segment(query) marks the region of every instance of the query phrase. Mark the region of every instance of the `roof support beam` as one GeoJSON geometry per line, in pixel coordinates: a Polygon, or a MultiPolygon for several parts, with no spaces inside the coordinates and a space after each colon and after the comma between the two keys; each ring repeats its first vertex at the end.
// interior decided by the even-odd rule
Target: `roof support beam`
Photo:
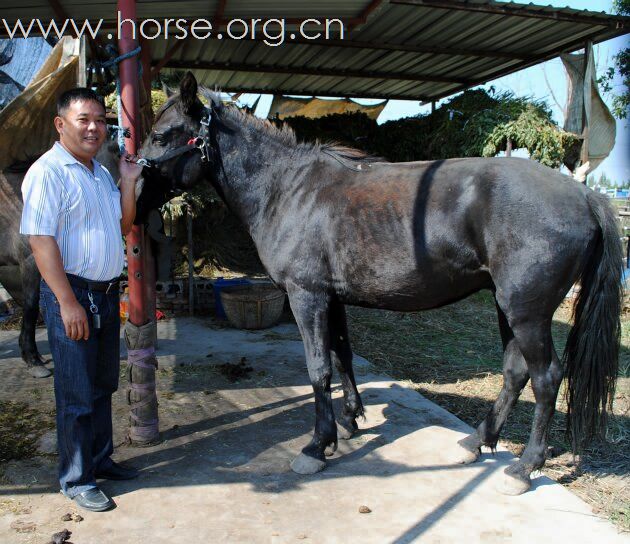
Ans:
{"type": "MultiPolygon", "coordinates": [[[[406,44],[383,43],[346,39],[308,40],[308,39],[296,37],[296,38],[285,42],[282,46],[303,45],[323,47],[327,48],[332,47],[354,49],[361,49],[408,52],[423,54],[459,55],[469,57],[503,58],[510,60],[529,60],[534,58],[533,56],[519,53],[490,50],[485,50],[470,48],[462,49],[445,46],[433,46],[406,44]]],[[[264,40],[260,38],[244,38],[237,41],[244,42],[258,43],[264,40]]],[[[180,42],[195,39],[189,37],[183,40],[176,40],[180,42]]]]}
{"type": "MultiPolygon", "coordinates": [[[[303,45],[326,47],[351,48],[362,49],[390,51],[410,52],[424,54],[434,54],[457,55],[472,57],[502,58],[512,60],[527,60],[534,57],[525,54],[488,50],[473,49],[469,48],[463,49],[448,47],[405,44],[381,43],[347,39],[310,40],[295,37],[295,39],[285,42],[282,46],[303,45]]],[[[260,42],[262,39],[243,39],[242,41],[260,42]]]]}
{"type": "Polygon", "coordinates": [[[469,80],[460,78],[452,78],[439,76],[390,72],[365,72],[357,70],[344,70],[320,68],[316,69],[311,69],[299,67],[283,67],[229,63],[223,63],[202,61],[196,62],[170,60],[165,66],[172,69],[208,70],[279,74],[334,77],[352,77],[370,79],[392,79],[406,81],[449,83],[463,85],[470,85],[469,80]]]}
{"type": "Polygon", "coordinates": [[[64,9],[58,0],[48,0],[48,3],[51,7],[56,17],[60,19],[68,19],[68,16],[64,9]]]}
{"type": "Polygon", "coordinates": [[[228,0],[220,0],[216,10],[213,20],[217,28],[224,24],[224,16],[225,8],[228,0]]]}
{"type": "Polygon", "coordinates": [[[182,46],[186,40],[179,40],[172,46],[166,51],[164,55],[160,61],[155,64],[151,70],[151,79],[155,78],[159,73],[162,68],[171,60],[173,56],[182,46]]]}
{"type": "Polygon", "coordinates": [[[432,96],[431,100],[438,100],[449,96],[458,92],[462,92],[471,86],[477,85],[481,85],[498,77],[502,77],[525,69],[540,63],[556,58],[561,53],[571,52],[584,47],[585,42],[583,36],[578,36],[576,39],[564,45],[560,53],[557,49],[547,54],[539,56],[527,62],[516,64],[508,70],[502,70],[501,66],[495,68],[496,73],[486,73],[479,78],[475,78],[466,86],[461,86],[448,91],[448,92],[432,96]]]}
{"type": "Polygon", "coordinates": [[[371,14],[380,7],[384,0],[372,0],[361,13],[358,17],[353,23],[348,25],[348,33],[360,26],[364,25],[371,14]]]}
{"type": "Polygon", "coordinates": [[[507,5],[485,4],[476,4],[466,1],[457,0],[453,1],[439,0],[390,0],[390,4],[409,5],[418,7],[439,8],[451,10],[461,10],[465,11],[522,17],[544,19],[563,22],[576,23],[582,23],[592,25],[600,25],[605,27],[620,28],[624,28],[626,25],[621,17],[610,20],[615,17],[607,14],[605,18],[580,14],[561,13],[556,10],[551,12],[535,10],[528,6],[520,7],[507,5]]]}

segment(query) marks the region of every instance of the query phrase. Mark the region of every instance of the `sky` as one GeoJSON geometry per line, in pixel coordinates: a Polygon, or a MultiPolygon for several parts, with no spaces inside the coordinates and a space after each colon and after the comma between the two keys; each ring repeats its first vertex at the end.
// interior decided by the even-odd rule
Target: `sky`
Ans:
{"type": "MultiPolygon", "coordinates": [[[[562,126],[564,121],[562,110],[556,103],[554,96],[563,108],[566,102],[567,86],[565,73],[561,60],[557,58],[505,77],[491,81],[482,87],[494,86],[498,91],[512,90],[517,96],[528,96],[538,99],[544,99],[552,109],[554,120],[562,126]]],[[[630,179],[630,119],[617,120],[617,132],[616,143],[611,153],[591,174],[598,178],[602,172],[619,184],[630,179]]],[[[416,101],[390,100],[378,119],[378,123],[429,112],[431,106],[422,106],[416,101]]],[[[628,36],[623,36],[594,46],[594,55],[597,67],[597,74],[601,75],[612,63],[613,55],[628,46],[628,36]]],[[[612,13],[612,0],[534,0],[534,4],[540,4],[612,13]]],[[[262,95],[255,115],[266,117],[271,104],[272,95],[262,95]]],[[[241,96],[240,102],[251,105],[259,95],[246,95],[241,96]]],[[[613,83],[615,91],[620,92],[623,86],[618,76],[613,83]]],[[[372,104],[378,102],[377,100],[357,100],[362,104],[372,104]]],[[[610,107],[610,98],[602,94],[604,100],[610,107]]]]}

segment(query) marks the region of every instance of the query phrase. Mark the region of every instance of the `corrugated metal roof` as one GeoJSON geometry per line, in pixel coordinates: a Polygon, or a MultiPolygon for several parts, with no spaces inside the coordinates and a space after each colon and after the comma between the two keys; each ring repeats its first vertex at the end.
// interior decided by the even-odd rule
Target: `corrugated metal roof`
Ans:
{"type": "MultiPolygon", "coordinates": [[[[199,0],[169,1],[137,0],[137,19],[185,18],[190,22],[197,17],[213,21],[213,37],[205,40],[162,38],[144,42],[150,48],[154,66],[168,56],[164,70],[191,69],[204,85],[220,87],[224,90],[329,96],[340,96],[434,100],[582,47],[587,40],[597,43],[628,32],[630,18],[574,9],[481,0],[349,0],[313,2],[298,0],[199,0]],[[225,22],[235,18],[246,19],[285,18],[286,34],[283,45],[272,47],[265,44],[260,22],[256,37],[239,40],[217,39],[217,33],[225,34],[225,22]],[[344,39],[312,40],[298,37],[298,23],[307,18],[327,18],[343,19],[345,30],[344,39]]],[[[18,18],[62,19],[66,15],[79,20],[104,18],[105,35],[116,27],[116,2],[112,0],[89,2],[85,0],[24,0],[20,2],[1,2],[0,13],[10,24],[18,18]]],[[[317,31],[317,26],[306,26],[309,32],[317,31]]]]}

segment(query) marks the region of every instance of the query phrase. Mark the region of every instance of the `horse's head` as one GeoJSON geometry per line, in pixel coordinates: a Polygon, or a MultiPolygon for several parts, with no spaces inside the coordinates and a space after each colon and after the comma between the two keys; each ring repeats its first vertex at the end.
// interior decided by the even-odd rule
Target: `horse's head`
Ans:
{"type": "Polygon", "coordinates": [[[152,163],[150,169],[153,176],[170,180],[172,192],[189,190],[202,180],[211,179],[214,168],[213,159],[213,144],[208,124],[212,121],[212,116],[218,114],[221,103],[213,98],[207,108],[198,98],[198,84],[192,73],[188,72],[181,81],[178,93],[173,94],[157,113],[151,132],[147,137],[140,151],[140,155],[152,163]]]}

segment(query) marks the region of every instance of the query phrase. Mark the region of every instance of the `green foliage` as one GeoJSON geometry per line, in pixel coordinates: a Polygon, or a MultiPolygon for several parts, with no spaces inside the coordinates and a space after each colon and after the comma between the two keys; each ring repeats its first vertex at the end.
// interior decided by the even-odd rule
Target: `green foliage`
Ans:
{"type": "Polygon", "coordinates": [[[496,126],[487,138],[482,152],[483,156],[493,156],[506,149],[508,139],[512,142],[513,148],[523,148],[527,149],[532,159],[536,160],[550,167],[557,168],[561,165],[567,149],[573,146],[578,140],[576,136],[560,129],[555,125],[537,109],[528,105],[525,110],[514,120],[496,126]]]}
{"type": "MultiPolygon", "coordinates": [[[[619,119],[626,119],[630,110],[630,48],[626,48],[613,57],[614,66],[608,68],[604,74],[598,78],[598,82],[604,93],[608,94],[612,99],[612,114],[619,119]],[[619,94],[613,93],[613,80],[617,72],[621,78],[623,91],[619,94]]],[[[630,0],[614,0],[613,5],[613,10],[616,14],[626,16],[630,15],[630,0]]]]}
{"type": "Polygon", "coordinates": [[[158,111],[161,106],[167,101],[167,97],[165,92],[161,89],[155,90],[154,88],[151,92],[151,100],[152,110],[154,113],[158,111]]]}
{"type": "Polygon", "coordinates": [[[310,141],[335,141],[352,146],[394,162],[437,159],[472,156],[491,156],[504,149],[508,138],[512,139],[515,148],[526,147],[533,158],[550,166],[560,166],[565,150],[577,139],[569,134],[562,131],[552,122],[550,110],[544,102],[516,96],[509,92],[499,93],[487,92],[481,88],[464,92],[442,105],[434,113],[388,122],[380,126],[363,114],[359,113],[330,115],[317,119],[309,119],[298,117],[289,118],[285,122],[294,129],[299,139],[310,141]]]}
{"type": "MultiPolygon", "coordinates": [[[[165,103],[167,99],[166,95],[164,91],[160,89],[153,89],[151,92],[151,97],[152,109],[154,113],[165,103]]],[[[117,111],[117,105],[116,92],[113,92],[105,97],[105,103],[107,108],[115,112],[117,111]]]]}
{"type": "Polygon", "coordinates": [[[291,117],[283,121],[294,130],[299,140],[312,141],[337,142],[351,147],[366,149],[366,143],[372,140],[377,130],[377,123],[363,113],[354,112],[345,114],[334,114],[312,119],[304,117],[291,117]]]}
{"type": "Polygon", "coordinates": [[[630,0],[613,0],[613,12],[619,15],[630,15],[630,0]]]}
{"type": "Polygon", "coordinates": [[[607,176],[604,172],[601,172],[597,178],[594,173],[587,177],[586,183],[588,187],[593,188],[597,187],[601,187],[609,189],[630,189],[630,179],[620,182],[616,180],[613,180],[607,176]]]}
{"type": "Polygon", "coordinates": [[[616,186],[612,180],[605,174],[607,173],[602,172],[599,177],[599,178],[596,183],[597,186],[608,188],[612,188],[616,187],[616,186]]]}

